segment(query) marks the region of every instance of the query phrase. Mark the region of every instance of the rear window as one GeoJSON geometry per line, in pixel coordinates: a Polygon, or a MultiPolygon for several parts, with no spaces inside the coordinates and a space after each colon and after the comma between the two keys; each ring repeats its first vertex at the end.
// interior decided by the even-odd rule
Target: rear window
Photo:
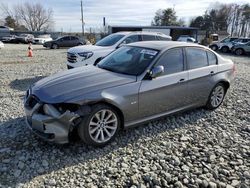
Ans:
{"type": "Polygon", "coordinates": [[[207,51],[207,53],[209,65],[216,65],[217,63],[217,58],[215,54],[209,51],[207,51]]]}
{"type": "Polygon", "coordinates": [[[207,55],[205,50],[199,48],[195,48],[189,47],[190,48],[186,48],[186,55],[187,61],[189,68],[190,69],[194,69],[203,67],[208,66],[208,60],[207,55]]]}

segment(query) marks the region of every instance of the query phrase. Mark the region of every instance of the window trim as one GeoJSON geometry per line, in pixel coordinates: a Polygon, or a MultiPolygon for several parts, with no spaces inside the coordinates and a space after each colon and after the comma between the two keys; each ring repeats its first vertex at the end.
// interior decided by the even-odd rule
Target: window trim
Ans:
{"type": "Polygon", "coordinates": [[[187,70],[195,70],[200,68],[209,67],[210,66],[209,63],[207,54],[207,50],[201,47],[195,46],[186,46],[185,49],[185,56],[187,68],[187,70]],[[187,48],[193,48],[203,50],[206,54],[207,64],[208,65],[204,66],[197,68],[190,69],[190,66],[187,60],[187,48]]]}

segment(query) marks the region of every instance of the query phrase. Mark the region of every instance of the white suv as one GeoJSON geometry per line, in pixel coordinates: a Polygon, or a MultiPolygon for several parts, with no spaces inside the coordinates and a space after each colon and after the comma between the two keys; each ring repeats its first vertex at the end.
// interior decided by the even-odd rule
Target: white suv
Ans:
{"type": "Polygon", "coordinates": [[[167,41],[173,39],[169,36],[161,33],[149,32],[119,32],[110,35],[97,42],[95,45],[91,45],[79,46],[68,49],[67,56],[67,65],[68,69],[81,66],[98,63],[101,59],[124,44],[141,41],[146,41],[163,40],[167,41]]]}

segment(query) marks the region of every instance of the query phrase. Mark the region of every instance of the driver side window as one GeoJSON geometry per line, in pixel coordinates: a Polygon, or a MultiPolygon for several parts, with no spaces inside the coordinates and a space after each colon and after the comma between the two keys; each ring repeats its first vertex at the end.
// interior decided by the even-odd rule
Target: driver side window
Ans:
{"type": "Polygon", "coordinates": [[[122,43],[127,44],[135,42],[138,42],[139,40],[139,35],[134,35],[130,36],[125,39],[124,40],[122,43]]]}
{"type": "Polygon", "coordinates": [[[161,75],[166,75],[180,72],[184,70],[183,52],[181,48],[175,48],[167,51],[163,54],[157,63],[156,66],[163,66],[164,68],[164,73],[161,75]]]}

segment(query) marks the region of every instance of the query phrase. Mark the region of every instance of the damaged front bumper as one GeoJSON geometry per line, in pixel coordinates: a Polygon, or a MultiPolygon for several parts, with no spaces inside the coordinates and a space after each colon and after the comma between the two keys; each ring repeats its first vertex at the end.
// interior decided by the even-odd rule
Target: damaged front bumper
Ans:
{"type": "Polygon", "coordinates": [[[68,110],[61,112],[54,106],[51,104],[45,104],[41,102],[34,96],[30,95],[25,99],[24,103],[24,107],[26,115],[26,121],[30,129],[38,136],[48,141],[52,141],[53,142],[62,144],[70,142],[69,141],[69,134],[71,130],[74,125],[74,120],[79,119],[79,115],[75,113],[68,110]]]}

